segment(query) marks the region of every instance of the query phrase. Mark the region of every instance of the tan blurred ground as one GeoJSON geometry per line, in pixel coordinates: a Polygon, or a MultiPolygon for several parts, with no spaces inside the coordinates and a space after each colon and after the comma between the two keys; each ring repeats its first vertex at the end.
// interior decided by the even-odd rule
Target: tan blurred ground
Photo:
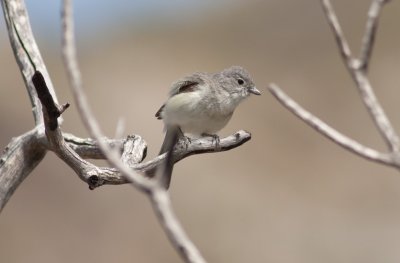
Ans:
{"type": "MultiPolygon", "coordinates": [[[[384,150],[384,145],[361,103],[356,90],[338,55],[334,40],[321,11],[318,1],[248,1],[228,7],[222,12],[214,12],[193,23],[187,23],[183,13],[182,22],[167,27],[161,21],[134,31],[128,26],[106,33],[95,43],[83,42],[79,51],[85,85],[95,112],[108,135],[113,136],[118,118],[125,117],[128,132],[142,135],[148,143],[150,157],[155,155],[162,140],[162,124],[152,116],[166,97],[168,85],[179,77],[197,70],[213,72],[235,64],[243,65],[251,72],[263,96],[251,98],[242,105],[222,134],[227,135],[239,129],[251,130],[253,137],[250,142],[229,152],[190,157],[176,166],[171,192],[175,208],[188,232],[209,262],[282,262],[286,263],[313,262],[400,262],[400,178],[397,171],[366,161],[343,150],[304,125],[275,101],[265,88],[270,81],[277,83],[304,106],[341,131],[367,145],[384,150]]],[[[0,262],[180,262],[157,222],[145,197],[129,186],[107,186],[91,192],[63,162],[49,152],[43,162],[19,188],[0,216],[0,262]]],[[[371,80],[378,96],[396,128],[400,130],[399,110],[400,92],[400,40],[398,26],[400,22],[400,2],[394,1],[384,10],[370,72],[371,80]]],[[[29,103],[7,39],[2,38],[0,44],[0,147],[4,148],[11,138],[31,128],[33,124],[29,103]]],[[[339,1],[333,1],[352,47],[357,53],[369,1],[339,1]]],[[[56,44],[38,40],[61,102],[72,101],[56,44]]],[[[87,135],[73,106],[65,113],[63,130],[82,136],[87,135]]]]}

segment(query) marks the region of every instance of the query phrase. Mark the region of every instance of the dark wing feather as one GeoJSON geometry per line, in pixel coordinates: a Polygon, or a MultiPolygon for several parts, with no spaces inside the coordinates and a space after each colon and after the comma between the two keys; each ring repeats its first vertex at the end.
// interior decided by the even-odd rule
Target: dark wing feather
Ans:
{"type": "Polygon", "coordinates": [[[197,85],[198,85],[198,82],[194,82],[188,81],[183,84],[185,85],[180,86],[178,90],[178,93],[177,94],[181,93],[185,93],[194,91],[195,90],[197,85]]]}
{"type": "Polygon", "coordinates": [[[191,75],[185,77],[173,83],[170,91],[170,95],[171,97],[174,95],[184,92],[190,92],[195,90],[196,86],[204,84],[204,79],[206,75],[205,73],[198,73],[198,72],[191,75]]]}

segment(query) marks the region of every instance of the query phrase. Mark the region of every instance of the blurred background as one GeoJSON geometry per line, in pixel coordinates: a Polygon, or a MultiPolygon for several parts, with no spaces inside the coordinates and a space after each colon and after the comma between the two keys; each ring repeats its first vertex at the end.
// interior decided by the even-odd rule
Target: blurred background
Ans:
{"type": "MultiPolygon", "coordinates": [[[[241,147],[222,153],[192,156],[176,165],[171,190],[174,208],[189,235],[209,262],[364,262],[400,262],[400,177],[398,171],[360,158],[340,148],[298,120],[275,100],[265,88],[271,82],[275,82],[303,106],[340,131],[366,145],[384,151],[386,147],[361,102],[357,90],[339,56],[333,36],[322,12],[319,1],[274,0],[264,1],[193,0],[149,1],[74,1],[79,56],[85,88],[98,119],[107,135],[113,138],[119,118],[126,122],[125,134],[139,134],[147,141],[150,159],[157,154],[163,138],[162,123],[153,116],[166,98],[170,84],[178,78],[196,71],[216,72],[232,65],[241,65],[249,70],[263,95],[251,97],[239,107],[229,125],[221,132],[222,137],[244,128],[252,133],[252,139],[241,147]]],[[[45,159],[17,190],[0,216],[0,258],[5,262],[181,262],[159,225],[145,196],[130,186],[106,186],[92,191],[61,161],[49,152],[45,159]]],[[[53,81],[60,102],[70,102],[72,107],[64,113],[63,131],[84,137],[88,136],[77,113],[67,82],[60,54],[60,1],[40,1],[28,0],[27,4],[35,36],[53,81]]],[[[398,27],[400,20],[400,2],[394,1],[383,10],[369,75],[376,92],[396,129],[400,132],[399,101],[400,37],[398,27]]],[[[33,127],[30,103],[9,43],[4,21],[1,14],[0,31],[0,148],[4,148],[10,140],[33,127]]],[[[358,54],[370,0],[334,0],[334,5],[354,53],[358,54]]]]}

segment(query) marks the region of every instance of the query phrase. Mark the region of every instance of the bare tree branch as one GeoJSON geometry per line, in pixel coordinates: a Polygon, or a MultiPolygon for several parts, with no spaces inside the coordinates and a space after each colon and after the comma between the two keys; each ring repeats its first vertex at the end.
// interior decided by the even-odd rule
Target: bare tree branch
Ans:
{"type": "Polygon", "coordinates": [[[337,144],[350,151],[364,158],[384,164],[389,165],[395,165],[391,155],[379,152],[373,149],[369,148],[350,138],[344,135],[328,125],[312,114],[304,109],[297,103],[287,95],[275,84],[269,84],[269,90],[280,103],[308,125],[323,135],[337,144]]]}
{"type": "MultiPolygon", "coordinates": [[[[321,0],[322,5],[326,16],[335,36],[342,57],[353,79],[357,85],[359,91],[362,99],[376,126],[383,137],[388,146],[391,151],[398,152],[400,148],[400,141],[398,136],[387,117],[374,92],[364,70],[360,70],[360,62],[352,57],[351,52],[346,39],[345,38],[333,8],[329,0],[321,0]]],[[[364,38],[363,45],[362,59],[370,59],[370,55],[372,51],[374,37],[376,29],[367,27],[364,38]]],[[[387,1],[378,0],[374,0],[370,9],[375,12],[387,1]]],[[[377,24],[378,15],[371,15],[368,21],[369,24],[377,24]]],[[[368,64],[368,61],[363,61],[364,64],[368,64]]]]}
{"type": "Polygon", "coordinates": [[[19,185],[31,172],[40,162],[44,157],[46,153],[46,149],[40,144],[39,139],[41,136],[38,129],[34,129],[12,140],[6,147],[0,158],[0,213],[7,202],[19,185]]]}
{"type": "Polygon", "coordinates": [[[49,149],[55,152],[57,156],[69,165],[79,176],[83,180],[89,182],[92,175],[93,171],[98,171],[98,168],[94,165],[84,160],[66,144],[59,128],[57,120],[61,113],[61,109],[52,98],[47,86],[40,72],[36,71],[33,77],[33,81],[39,98],[41,102],[44,119],[45,134],[49,143],[49,149]]]}
{"type": "MultiPolygon", "coordinates": [[[[173,153],[173,162],[175,163],[185,158],[195,154],[211,153],[230,150],[237,147],[251,139],[250,133],[243,131],[239,131],[234,134],[220,140],[220,148],[216,150],[214,141],[209,137],[205,137],[197,139],[193,139],[189,145],[183,140],[179,141],[175,147],[173,153]]],[[[160,166],[166,158],[166,153],[142,163],[131,160],[138,160],[145,157],[146,145],[142,138],[138,135],[134,135],[121,142],[107,139],[106,142],[112,147],[116,144],[115,148],[122,153],[122,161],[132,169],[143,174],[160,166]],[[132,159],[132,156],[141,156],[132,159]]],[[[84,181],[88,183],[90,188],[93,189],[107,184],[114,185],[130,183],[117,168],[99,167],[93,166],[92,169],[85,169],[78,173],[79,177],[84,181]]],[[[71,148],[83,158],[96,159],[104,159],[104,156],[96,141],[92,139],[81,139],[74,136],[68,135],[66,140],[71,148]],[[87,141],[87,143],[82,144],[83,141],[87,141]]],[[[82,161],[83,165],[86,163],[82,161]]]]}

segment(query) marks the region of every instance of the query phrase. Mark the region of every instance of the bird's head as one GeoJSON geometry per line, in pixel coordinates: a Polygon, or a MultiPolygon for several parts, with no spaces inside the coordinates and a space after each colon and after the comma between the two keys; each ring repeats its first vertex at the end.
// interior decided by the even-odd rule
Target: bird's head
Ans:
{"type": "Polygon", "coordinates": [[[250,94],[261,95],[261,93],[256,87],[250,75],[247,70],[240,66],[233,66],[226,69],[221,72],[219,79],[224,83],[221,83],[223,88],[234,98],[239,99],[243,99],[249,96],[250,94]]]}

